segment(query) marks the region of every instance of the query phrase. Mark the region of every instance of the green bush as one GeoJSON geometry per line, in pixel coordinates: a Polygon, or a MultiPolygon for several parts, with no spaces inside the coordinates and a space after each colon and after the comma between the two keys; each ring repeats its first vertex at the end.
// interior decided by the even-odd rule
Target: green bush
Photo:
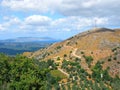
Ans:
{"type": "Polygon", "coordinates": [[[84,57],[86,61],[86,62],[90,67],[91,63],[93,60],[92,56],[86,56],[84,57]]]}
{"type": "MultiPolygon", "coordinates": [[[[49,65],[53,64],[53,62],[49,60],[48,62],[38,62],[38,61],[33,59],[29,59],[20,55],[18,55],[15,57],[9,57],[3,54],[0,54],[0,87],[4,87],[9,88],[5,90],[34,90],[32,89],[39,90],[44,90],[46,87],[48,81],[47,80],[46,76],[50,71],[48,67],[49,67],[49,65]]],[[[53,78],[52,78],[53,80],[55,79],[53,78]]],[[[55,80],[56,82],[56,79],[55,80]]]]}

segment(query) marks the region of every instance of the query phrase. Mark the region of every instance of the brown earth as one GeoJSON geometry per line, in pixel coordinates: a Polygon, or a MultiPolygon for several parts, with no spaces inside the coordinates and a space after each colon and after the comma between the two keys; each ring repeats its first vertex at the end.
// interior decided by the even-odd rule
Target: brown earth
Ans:
{"type": "MultiPolygon", "coordinates": [[[[39,60],[46,60],[51,59],[55,61],[55,62],[60,64],[61,66],[63,59],[73,61],[74,61],[76,57],[77,58],[81,59],[81,66],[85,69],[90,73],[91,73],[91,71],[88,67],[88,66],[83,57],[84,55],[87,56],[92,56],[93,58],[92,66],[94,66],[97,61],[100,60],[104,60],[105,62],[105,64],[103,64],[103,68],[111,67],[112,70],[115,65],[117,68],[118,64],[114,63],[115,61],[113,60],[110,62],[108,62],[108,60],[104,59],[111,56],[115,54],[112,51],[113,48],[118,47],[120,46],[120,29],[115,29],[99,28],[95,28],[97,29],[92,29],[82,33],[76,35],[62,42],[56,43],[44,49],[42,49],[32,53],[25,53],[23,54],[31,58],[35,58],[39,60]],[[58,56],[60,60],[58,62],[58,56]]],[[[117,73],[120,73],[120,70],[118,70],[119,72],[117,73]]]]}

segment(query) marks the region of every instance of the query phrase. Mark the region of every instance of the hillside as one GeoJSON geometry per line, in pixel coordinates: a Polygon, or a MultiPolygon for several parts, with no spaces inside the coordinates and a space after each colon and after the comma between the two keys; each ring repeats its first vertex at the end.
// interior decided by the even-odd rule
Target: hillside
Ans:
{"type": "MultiPolygon", "coordinates": [[[[120,29],[115,29],[99,28],[95,28],[97,29],[92,29],[82,33],[76,35],[64,41],[59,43],[55,43],[48,47],[37,51],[32,53],[32,54],[28,56],[31,58],[33,57],[39,60],[43,59],[46,60],[51,59],[53,60],[61,66],[59,67],[61,67],[63,60],[74,61],[76,57],[77,58],[81,59],[81,66],[85,69],[90,73],[92,73],[90,69],[89,70],[89,66],[86,62],[84,56],[90,56],[94,59],[93,60],[91,63],[92,67],[93,66],[95,65],[97,61],[101,60],[110,56],[113,55],[112,49],[116,47],[120,46],[120,29]],[[59,59],[61,60],[58,60],[59,59]]],[[[104,64],[103,66],[105,67],[104,64]]],[[[119,59],[118,57],[117,59],[119,59]]],[[[119,72],[120,74],[120,71],[119,72]]]]}
{"type": "Polygon", "coordinates": [[[88,51],[104,50],[102,51],[107,50],[108,50],[108,51],[115,47],[119,46],[120,44],[120,30],[118,29],[113,30],[104,28],[100,28],[98,29],[88,30],[88,31],[81,33],[70,38],[64,41],[59,43],[55,43],[49,47],[42,50],[36,51],[34,54],[33,52],[33,57],[37,55],[38,52],[39,57],[41,54],[41,53],[45,51],[50,53],[51,54],[47,56],[49,56],[49,57],[54,54],[56,56],[57,54],[61,56],[63,56],[65,53],[66,55],[68,51],[72,50],[77,49],[77,51],[83,50],[82,51],[88,50],[86,51],[90,50],[88,51]],[[62,52],[63,55],[61,55],[62,52]],[[70,50],[65,50],[68,49],[70,50]],[[53,52],[51,53],[49,52],[53,52]],[[67,52],[64,52],[65,51],[67,52]]]}
{"type": "Polygon", "coordinates": [[[39,51],[28,53],[28,57],[30,58],[34,58],[40,61],[46,61],[53,60],[57,67],[57,71],[54,71],[55,74],[53,75],[56,77],[61,77],[60,74],[56,74],[56,73],[61,72],[67,77],[63,79],[58,82],[61,89],[62,90],[79,90],[83,89],[90,90],[119,90],[120,78],[120,29],[115,29],[99,28],[95,28],[97,29],[92,29],[82,33],[76,35],[62,42],[52,44],[52,45],[46,48],[38,50],[39,51]]]}

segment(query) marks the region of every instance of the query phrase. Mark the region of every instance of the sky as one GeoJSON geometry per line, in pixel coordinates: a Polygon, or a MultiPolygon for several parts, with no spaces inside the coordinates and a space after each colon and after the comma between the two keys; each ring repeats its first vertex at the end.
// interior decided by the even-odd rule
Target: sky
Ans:
{"type": "Polygon", "coordinates": [[[94,26],[101,28],[101,27],[112,28],[120,28],[120,0],[0,0],[0,39],[6,39],[20,37],[51,37],[57,39],[66,39],[74,35],[87,30],[88,30],[95,27],[94,26]]]}

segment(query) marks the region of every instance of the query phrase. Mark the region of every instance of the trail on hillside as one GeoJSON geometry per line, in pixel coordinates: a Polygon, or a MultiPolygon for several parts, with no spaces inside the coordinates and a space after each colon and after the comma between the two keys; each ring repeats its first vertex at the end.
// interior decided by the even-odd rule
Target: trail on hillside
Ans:
{"type": "Polygon", "coordinates": [[[76,53],[78,49],[76,48],[75,48],[72,54],[74,56],[81,59],[81,56],[78,56],[76,53]]]}
{"type": "MultiPolygon", "coordinates": [[[[71,47],[72,51],[72,56],[76,57],[77,58],[81,59],[80,63],[82,67],[90,73],[91,73],[91,71],[88,67],[88,65],[85,60],[86,59],[81,56],[76,54],[76,53],[78,49],[79,48],[75,48],[71,46],[64,45],[64,48],[69,48],[70,49],[71,47]]],[[[69,74],[62,69],[60,68],[58,68],[58,70],[65,74],[65,75],[69,77],[69,74]]]]}
{"type": "Polygon", "coordinates": [[[62,68],[58,68],[58,70],[65,74],[68,78],[69,76],[69,74],[61,69],[62,68]]]}
{"type": "Polygon", "coordinates": [[[83,58],[83,57],[76,54],[76,53],[78,49],[79,48],[75,48],[73,52],[72,53],[73,56],[78,58],[81,59],[81,63],[80,61],[82,67],[86,70],[89,72],[87,73],[91,73],[91,71],[88,67],[88,65],[85,60],[85,58],[83,58]]]}

